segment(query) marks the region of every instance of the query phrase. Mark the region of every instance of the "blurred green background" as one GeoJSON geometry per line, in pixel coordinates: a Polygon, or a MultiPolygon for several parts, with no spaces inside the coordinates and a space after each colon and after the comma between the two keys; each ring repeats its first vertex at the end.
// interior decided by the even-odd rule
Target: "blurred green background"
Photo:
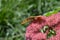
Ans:
{"type": "Polygon", "coordinates": [[[29,23],[27,23],[23,25],[21,25],[21,21],[30,16],[33,16],[42,15],[47,12],[51,11],[56,10],[58,9],[59,11],[60,4],[60,0],[0,0],[0,40],[25,40],[25,35],[24,37],[26,29],[26,28],[28,24],[29,23]]]}

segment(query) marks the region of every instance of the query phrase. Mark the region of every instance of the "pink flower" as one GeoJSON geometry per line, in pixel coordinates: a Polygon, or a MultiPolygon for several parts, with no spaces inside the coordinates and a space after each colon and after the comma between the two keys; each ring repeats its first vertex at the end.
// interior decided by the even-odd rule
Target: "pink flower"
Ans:
{"type": "Polygon", "coordinates": [[[33,21],[33,22],[29,24],[30,25],[26,28],[26,32],[31,32],[29,33],[34,32],[39,32],[44,26],[45,24],[46,26],[46,22],[45,18],[47,17],[42,16],[40,17],[41,21],[37,20],[38,19],[34,20],[33,21]]]}
{"type": "Polygon", "coordinates": [[[35,40],[35,38],[38,39],[36,38],[42,36],[43,35],[44,36],[40,38],[44,39],[44,37],[45,39],[44,34],[40,33],[40,31],[44,26],[45,24],[46,26],[46,22],[45,18],[47,17],[42,16],[40,17],[41,21],[37,20],[38,19],[35,20],[31,23],[30,24],[27,28],[26,31],[26,40],[35,40]],[[38,37],[36,37],[36,36],[37,36],[38,37]],[[41,35],[41,34],[42,34],[42,35],[41,35]]]}
{"type": "Polygon", "coordinates": [[[51,15],[52,16],[47,17],[47,25],[51,26],[50,27],[59,23],[60,21],[60,11],[59,13],[51,15]]]}
{"type": "Polygon", "coordinates": [[[57,30],[56,33],[56,35],[51,37],[52,38],[47,39],[50,40],[60,40],[60,30],[57,30]]]}
{"type": "Polygon", "coordinates": [[[39,33],[35,34],[32,38],[32,40],[46,40],[46,34],[42,33],[39,33]]]}
{"type": "Polygon", "coordinates": [[[60,40],[60,13],[56,13],[58,14],[54,14],[48,17],[42,16],[38,17],[30,23],[26,29],[26,35],[25,33],[26,39],[26,40],[60,40]],[[47,31],[48,32],[42,33],[41,30],[44,26],[48,25],[50,29],[51,28],[54,30],[55,30],[56,34],[56,35],[49,38],[50,39],[47,38],[47,34],[49,33],[48,29],[49,30],[48,28],[47,31]]]}

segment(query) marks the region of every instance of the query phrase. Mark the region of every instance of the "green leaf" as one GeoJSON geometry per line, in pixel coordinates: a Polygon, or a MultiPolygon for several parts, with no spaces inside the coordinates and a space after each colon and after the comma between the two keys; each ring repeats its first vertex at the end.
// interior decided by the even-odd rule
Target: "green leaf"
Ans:
{"type": "Polygon", "coordinates": [[[48,26],[44,26],[42,30],[41,28],[41,32],[44,33],[45,33],[48,28],[48,26]]]}
{"type": "Polygon", "coordinates": [[[57,14],[59,12],[56,10],[48,12],[42,15],[46,16],[51,16],[53,14],[57,14]]]}
{"type": "Polygon", "coordinates": [[[47,34],[47,38],[50,38],[51,36],[55,36],[56,34],[57,33],[53,30],[49,30],[49,33],[47,34]]]}

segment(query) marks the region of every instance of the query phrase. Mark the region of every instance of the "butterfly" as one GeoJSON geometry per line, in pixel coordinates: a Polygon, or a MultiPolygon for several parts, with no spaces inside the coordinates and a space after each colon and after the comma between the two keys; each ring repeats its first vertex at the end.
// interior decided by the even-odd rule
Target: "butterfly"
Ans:
{"type": "Polygon", "coordinates": [[[20,23],[23,24],[24,24],[31,21],[39,19],[37,20],[41,20],[42,18],[42,16],[40,15],[38,16],[31,16],[25,19],[20,23]]]}

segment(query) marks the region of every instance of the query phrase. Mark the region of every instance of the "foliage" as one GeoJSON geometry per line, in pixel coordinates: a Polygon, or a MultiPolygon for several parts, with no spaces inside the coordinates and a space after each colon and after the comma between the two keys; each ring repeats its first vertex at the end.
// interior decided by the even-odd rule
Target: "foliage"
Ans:
{"type": "Polygon", "coordinates": [[[25,40],[24,33],[25,35],[25,29],[28,23],[24,25],[21,25],[21,21],[30,16],[34,16],[41,15],[44,13],[54,10],[57,10],[55,9],[60,10],[56,8],[60,7],[60,0],[0,0],[0,40],[25,40]]]}

